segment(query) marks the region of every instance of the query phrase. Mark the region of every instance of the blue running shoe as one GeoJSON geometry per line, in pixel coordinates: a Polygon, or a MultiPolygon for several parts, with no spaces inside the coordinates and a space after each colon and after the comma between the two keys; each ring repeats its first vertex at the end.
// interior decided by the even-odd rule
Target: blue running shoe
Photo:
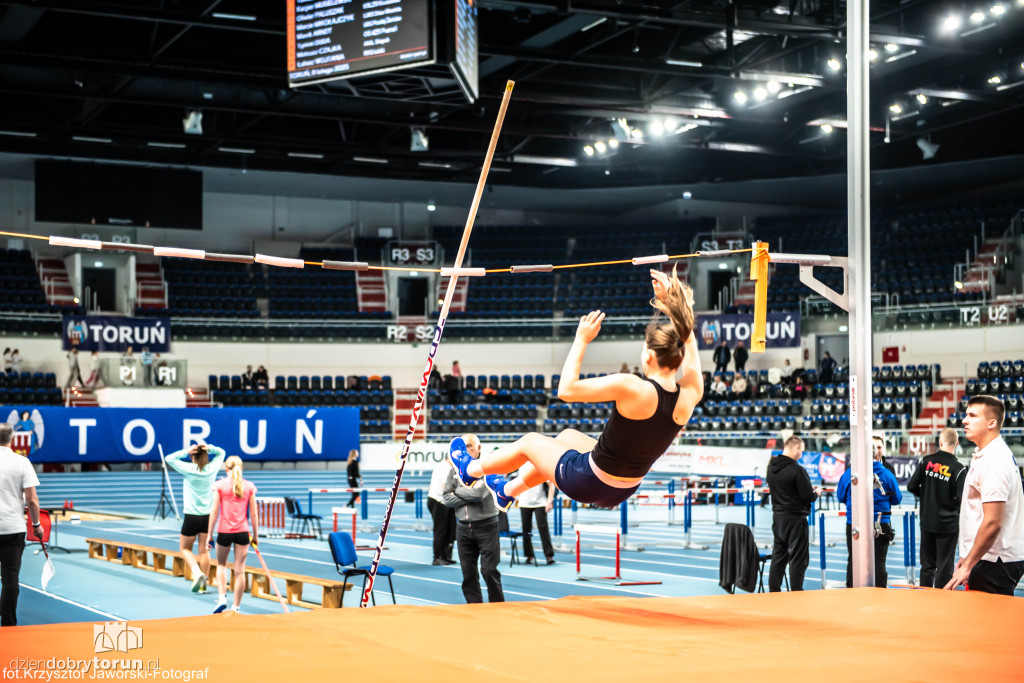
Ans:
{"type": "Polygon", "coordinates": [[[472,486],[479,478],[470,477],[467,472],[468,465],[474,458],[469,454],[464,441],[461,437],[454,437],[450,443],[449,452],[449,458],[455,469],[459,479],[464,486],[472,486]]]}
{"type": "Polygon", "coordinates": [[[221,597],[215,607],[214,614],[219,614],[223,612],[227,609],[227,604],[226,597],[221,597]]]}
{"type": "Polygon", "coordinates": [[[493,474],[484,476],[485,484],[490,491],[498,508],[507,512],[515,501],[515,497],[504,495],[504,488],[507,480],[503,475],[493,474]]]}

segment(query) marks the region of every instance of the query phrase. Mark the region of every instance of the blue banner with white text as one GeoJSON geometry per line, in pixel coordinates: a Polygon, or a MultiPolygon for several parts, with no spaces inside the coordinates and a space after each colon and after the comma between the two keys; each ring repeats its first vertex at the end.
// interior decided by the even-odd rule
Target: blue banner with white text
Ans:
{"type": "Polygon", "coordinates": [[[0,417],[15,428],[12,448],[36,463],[98,463],[159,461],[159,445],[165,455],[198,442],[213,444],[245,460],[268,461],[313,461],[346,459],[350,450],[359,448],[359,409],[354,407],[310,408],[188,408],[172,409],[28,407],[4,406],[0,417]]]}
{"type": "MultiPolygon", "coordinates": [[[[697,337],[700,350],[714,349],[724,340],[730,349],[735,348],[737,341],[742,341],[749,350],[750,340],[753,329],[753,315],[709,315],[701,314],[698,319],[697,337]]],[[[797,311],[787,313],[767,313],[766,344],[767,348],[800,347],[800,315],[797,311]]]]}
{"type": "Polygon", "coordinates": [[[116,352],[122,353],[130,347],[137,353],[147,348],[154,353],[164,353],[170,351],[171,333],[170,318],[154,318],[94,315],[64,315],[62,322],[63,350],[69,350],[76,346],[82,351],[116,352]]]}

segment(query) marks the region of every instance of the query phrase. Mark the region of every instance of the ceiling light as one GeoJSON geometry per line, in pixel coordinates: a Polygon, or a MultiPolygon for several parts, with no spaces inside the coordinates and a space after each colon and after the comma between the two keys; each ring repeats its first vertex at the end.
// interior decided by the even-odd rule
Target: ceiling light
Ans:
{"type": "Polygon", "coordinates": [[[903,112],[901,105],[897,104],[893,104],[889,106],[889,111],[895,114],[899,114],[903,112]]]}
{"type": "Polygon", "coordinates": [[[151,142],[147,142],[147,146],[156,148],[179,149],[185,149],[186,145],[181,143],[177,143],[155,142],[149,141],[151,142]]]}
{"type": "Polygon", "coordinates": [[[928,160],[934,158],[941,145],[933,143],[924,137],[920,137],[916,140],[916,144],[922,152],[923,160],[928,160]]]}
{"type": "Polygon", "coordinates": [[[769,93],[773,94],[777,94],[781,88],[781,84],[777,81],[772,80],[767,82],[766,87],[769,93]]]}
{"type": "Polygon", "coordinates": [[[1006,6],[1000,3],[997,3],[992,6],[989,11],[994,16],[1000,16],[1006,13],[1006,6]]]}
{"type": "Polygon", "coordinates": [[[581,32],[585,32],[590,30],[598,26],[607,21],[607,17],[602,17],[598,19],[580,29],[581,32]]]}
{"type": "Polygon", "coordinates": [[[436,210],[436,206],[434,202],[432,201],[428,201],[426,209],[427,208],[428,212],[433,212],[436,210]]]}
{"type": "Polygon", "coordinates": [[[729,268],[728,264],[724,262],[720,262],[717,267],[721,270],[725,270],[729,268]]]}
{"type": "Polygon", "coordinates": [[[631,132],[631,136],[636,139],[642,139],[644,134],[642,130],[638,128],[634,128],[631,132]]]}
{"type": "Polygon", "coordinates": [[[186,111],[186,117],[182,120],[183,132],[187,134],[199,135],[203,135],[202,122],[202,111],[195,109],[186,111]]]}
{"type": "Polygon", "coordinates": [[[954,281],[954,287],[958,290],[964,289],[963,288],[964,284],[960,281],[954,281]]]}
{"type": "Polygon", "coordinates": [[[421,167],[429,168],[450,169],[454,166],[450,163],[444,162],[422,161],[417,163],[421,167]]]}
{"type": "Polygon", "coordinates": [[[556,157],[552,157],[528,155],[512,155],[512,162],[517,163],[544,165],[560,167],[575,167],[579,165],[576,159],[556,157]]]}
{"type": "Polygon", "coordinates": [[[104,143],[107,144],[112,143],[112,139],[108,138],[104,138],[85,136],[72,136],[72,140],[82,142],[104,143]]]}
{"type": "Polygon", "coordinates": [[[969,18],[971,22],[976,24],[982,22],[985,18],[985,14],[980,11],[975,11],[970,14],[969,18]]]}
{"type": "Polygon", "coordinates": [[[748,99],[746,93],[738,89],[734,94],[734,98],[737,103],[742,105],[746,103],[748,99]]]}
{"type": "Polygon", "coordinates": [[[95,268],[102,268],[105,264],[101,261],[94,261],[94,264],[93,264],[95,268]]]}
{"type": "Polygon", "coordinates": [[[317,159],[323,159],[325,155],[317,153],[293,152],[288,152],[287,156],[294,158],[317,159]]]}
{"type": "Polygon", "coordinates": [[[915,97],[918,102],[922,105],[923,105],[927,104],[928,100],[927,96],[923,94],[917,94],[915,97]]]}
{"type": "Polygon", "coordinates": [[[254,154],[257,152],[253,149],[244,148],[224,147],[219,147],[218,150],[222,152],[228,153],[245,154],[254,154]]]}
{"type": "Polygon", "coordinates": [[[877,61],[879,54],[877,50],[873,49],[869,49],[868,53],[869,61],[873,62],[877,61]]]}
{"type": "Polygon", "coordinates": [[[754,88],[753,95],[756,101],[762,101],[766,98],[768,93],[766,89],[761,87],[754,88]]]}
{"type": "Polygon", "coordinates": [[[684,191],[682,194],[682,198],[685,199],[691,199],[692,197],[692,192],[688,191],[684,191]]]}
{"type": "Polygon", "coordinates": [[[962,22],[961,18],[957,15],[949,15],[942,21],[942,28],[946,31],[955,31],[961,26],[962,22]]]}
{"type": "Polygon", "coordinates": [[[836,58],[830,58],[827,62],[827,66],[834,71],[839,71],[842,66],[841,62],[836,58]]]}
{"type": "Polygon", "coordinates": [[[700,68],[704,65],[699,61],[681,60],[669,59],[665,59],[665,63],[669,65],[696,68],[700,68]]]}
{"type": "Polygon", "coordinates": [[[213,17],[223,19],[230,19],[242,21],[256,21],[256,17],[251,15],[245,15],[225,13],[216,13],[216,12],[212,14],[213,17]]]}
{"type": "Polygon", "coordinates": [[[597,141],[594,145],[595,150],[599,153],[603,154],[607,150],[605,143],[601,141],[597,141]]]}
{"type": "Polygon", "coordinates": [[[588,156],[593,156],[595,152],[594,147],[590,145],[585,145],[583,148],[584,153],[588,156]]]}
{"type": "Polygon", "coordinates": [[[897,52],[899,49],[898,45],[891,43],[889,43],[884,46],[885,51],[891,53],[897,52]]]}
{"type": "Polygon", "coordinates": [[[825,134],[831,134],[833,131],[833,126],[829,124],[822,124],[820,127],[821,131],[825,134]]]}
{"type": "Polygon", "coordinates": [[[16,131],[0,130],[0,135],[3,135],[15,137],[37,137],[37,133],[30,132],[16,131]]]}
{"type": "Polygon", "coordinates": [[[989,78],[988,78],[987,82],[990,84],[996,85],[1002,82],[1002,78],[999,75],[995,75],[989,78]]]}
{"type": "Polygon", "coordinates": [[[608,140],[607,144],[610,149],[615,149],[619,146],[619,142],[616,138],[612,138],[608,140]]]}
{"type": "Polygon", "coordinates": [[[367,163],[383,164],[387,164],[389,160],[385,159],[372,157],[354,156],[352,161],[367,163]]]}
{"type": "Polygon", "coordinates": [[[659,137],[664,134],[664,124],[660,121],[655,120],[651,122],[648,127],[649,132],[652,136],[659,137]]]}

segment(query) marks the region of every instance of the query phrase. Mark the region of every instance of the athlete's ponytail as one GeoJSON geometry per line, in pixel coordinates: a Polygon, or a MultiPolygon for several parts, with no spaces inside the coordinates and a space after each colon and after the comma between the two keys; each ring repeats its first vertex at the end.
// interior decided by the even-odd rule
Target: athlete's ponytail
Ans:
{"type": "Polygon", "coordinates": [[[660,366],[674,369],[680,366],[683,359],[685,344],[693,331],[694,323],[694,312],[691,304],[692,292],[689,286],[679,280],[677,276],[676,265],[673,269],[666,291],[661,298],[651,298],[651,304],[655,309],[654,316],[646,331],[645,341],[648,349],[654,353],[660,366]],[[663,313],[669,317],[671,323],[660,323],[659,313],[663,313]]]}
{"type": "Polygon", "coordinates": [[[242,476],[242,460],[237,456],[229,456],[225,462],[225,466],[228,474],[232,482],[232,489],[235,496],[241,499],[244,488],[244,482],[242,476]]]}

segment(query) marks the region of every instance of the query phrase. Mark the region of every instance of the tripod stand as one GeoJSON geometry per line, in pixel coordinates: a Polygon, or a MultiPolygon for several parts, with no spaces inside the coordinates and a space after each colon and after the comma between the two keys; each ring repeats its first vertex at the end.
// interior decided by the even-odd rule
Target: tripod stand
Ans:
{"type": "Polygon", "coordinates": [[[162,465],[163,473],[161,480],[161,492],[157,507],[154,514],[154,520],[159,516],[162,521],[172,510],[176,518],[180,520],[180,516],[174,498],[173,489],[169,484],[169,477],[166,463],[162,449],[162,446],[158,445],[162,465]]]}

